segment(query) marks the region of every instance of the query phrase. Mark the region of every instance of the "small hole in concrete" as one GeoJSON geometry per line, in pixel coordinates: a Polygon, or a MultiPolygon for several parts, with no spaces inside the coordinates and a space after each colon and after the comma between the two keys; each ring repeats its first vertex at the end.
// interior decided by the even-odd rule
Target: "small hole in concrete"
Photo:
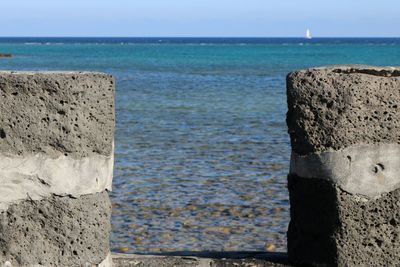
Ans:
{"type": "Polygon", "coordinates": [[[6,134],[4,130],[2,129],[0,129],[0,138],[2,139],[6,138],[6,134]]]}
{"type": "Polygon", "coordinates": [[[379,173],[377,172],[382,171],[385,169],[383,164],[379,163],[375,165],[373,169],[374,174],[375,173],[379,173]]]}
{"type": "Polygon", "coordinates": [[[383,164],[379,163],[377,165],[380,170],[383,171],[385,169],[383,164]]]}

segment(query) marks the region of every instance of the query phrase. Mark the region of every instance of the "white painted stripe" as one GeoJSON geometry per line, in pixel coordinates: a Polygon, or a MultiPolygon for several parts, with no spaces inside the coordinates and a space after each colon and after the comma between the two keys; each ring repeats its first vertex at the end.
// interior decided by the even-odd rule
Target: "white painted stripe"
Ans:
{"type": "Polygon", "coordinates": [[[26,199],[39,200],[53,194],[63,196],[69,195],[75,197],[88,194],[96,193],[112,189],[113,169],[113,154],[108,157],[100,155],[93,155],[79,159],[75,159],[67,156],[61,156],[57,158],[51,158],[44,154],[29,155],[20,156],[0,155],[0,210],[6,210],[9,205],[26,199]]]}
{"type": "Polygon", "coordinates": [[[400,187],[400,145],[396,144],[382,144],[380,145],[369,145],[353,146],[337,151],[330,151],[302,156],[292,152],[290,168],[290,173],[305,178],[317,178],[330,180],[339,185],[344,190],[353,194],[358,194],[370,197],[376,197],[400,187]]]}

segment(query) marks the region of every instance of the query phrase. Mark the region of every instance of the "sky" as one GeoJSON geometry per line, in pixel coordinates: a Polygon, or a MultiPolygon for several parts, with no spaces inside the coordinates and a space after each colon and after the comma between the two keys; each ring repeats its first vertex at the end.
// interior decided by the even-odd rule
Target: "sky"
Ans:
{"type": "Polygon", "coordinates": [[[265,0],[0,0],[0,36],[27,36],[40,37],[83,36],[92,37],[96,36],[125,37],[181,37],[303,37],[307,28],[311,30],[313,37],[400,37],[400,0],[277,0],[273,1],[265,0]]]}

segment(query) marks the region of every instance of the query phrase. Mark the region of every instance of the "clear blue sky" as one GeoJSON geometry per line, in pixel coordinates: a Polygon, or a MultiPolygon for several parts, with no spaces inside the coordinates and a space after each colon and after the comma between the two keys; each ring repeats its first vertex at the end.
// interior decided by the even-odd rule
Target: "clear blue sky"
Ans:
{"type": "Polygon", "coordinates": [[[277,0],[273,1],[265,0],[1,0],[0,31],[0,36],[159,36],[227,36],[284,37],[303,36],[306,29],[310,28],[314,36],[326,37],[330,36],[347,37],[351,36],[400,37],[400,0],[277,0]]]}

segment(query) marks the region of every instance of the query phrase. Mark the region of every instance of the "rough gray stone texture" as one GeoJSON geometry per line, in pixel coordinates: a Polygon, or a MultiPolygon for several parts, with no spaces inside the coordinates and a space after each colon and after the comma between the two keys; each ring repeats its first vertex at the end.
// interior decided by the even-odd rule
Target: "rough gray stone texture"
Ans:
{"type": "Polygon", "coordinates": [[[60,154],[78,158],[95,153],[108,156],[112,153],[112,145],[114,129],[114,81],[111,75],[89,72],[11,72],[1,71],[0,76],[0,153],[22,155],[29,154],[44,153],[52,157],[56,157],[60,154]]]}
{"type": "Polygon", "coordinates": [[[318,179],[302,178],[294,176],[289,176],[289,186],[291,210],[291,219],[288,231],[288,254],[290,259],[295,262],[313,265],[328,266],[400,266],[400,188],[375,199],[366,199],[358,198],[342,190],[330,181],[318,179]]]}
{"type": "Polygon", "coordinates": [[[397,169],[398,153],[396,149],[400,143],[400,68],[360,66],[332,66],[299,71],[289,74],[287,80],[288,108],[287,121],[294,156],[303,160],[288,177],[288,185],[290,197],[291,217],[288,232],[288,256],[291,261],[300,264],[319,266],[400,266],[400,190],[397,181],[400,175],[392,171],[397,169]],[[388,189],[377,192],[364,187],[387,183],[388,174],[394,182],[388,189]],[[351,181],[351,190],[345,190],[347,184],[339,181],[351,181]],[[386,145],[394,149],[391,154],[385,149],[386,145]]]}
{"type": "Polygon", "coordinates": [[[160,267],[228,267],[233,266],[242,267],[284,267],[291,266],[288,262],[287,257],[285,253],[274,253],[252,252],[209,252],[187,253],[170,253],[176,255],[148,255],[126,254],[113,254],[113,261],[114,267],[151,267],[155,266],[160,267]]]}
{"type": "Polygon", "coordinates": [[[38,201],[26,201],[10,206],[7,211],[0,213],[0,266],[9,260],[15,266],[33,266],[37,264],[45,266],[90,266],[101,263],[109,253],[109,235],[111,228],[110,221],[111,207],[107,192],[83,196],[76,199],[68,197],[61,197],[55,196],[38,201]]]}
{"type": "Polygon", "coordinates": [[[114,120],[114,81],[112,76],[106,74],[89,72],[14,72],[0,71],[0,156],[2,164],[0,170],[0,191],[2,195],[0,199],[0,266],[10,261],[13,266],[91,266],[103,262],[109,254],[109,243],[111,206],[106,189],[111,189],[113,158],[114,120]]]}
{"type": "Polygon", "coordinates": [[[310,153],[331,150],[336,150],[357,144],[400,143],[400,68],[361,66],[335,66],[303,70],[290,73],[287,77],[287,91],[288,105],[287,122],[291,139],[292,148],[298,155],[305,155],[310,153]]]}

